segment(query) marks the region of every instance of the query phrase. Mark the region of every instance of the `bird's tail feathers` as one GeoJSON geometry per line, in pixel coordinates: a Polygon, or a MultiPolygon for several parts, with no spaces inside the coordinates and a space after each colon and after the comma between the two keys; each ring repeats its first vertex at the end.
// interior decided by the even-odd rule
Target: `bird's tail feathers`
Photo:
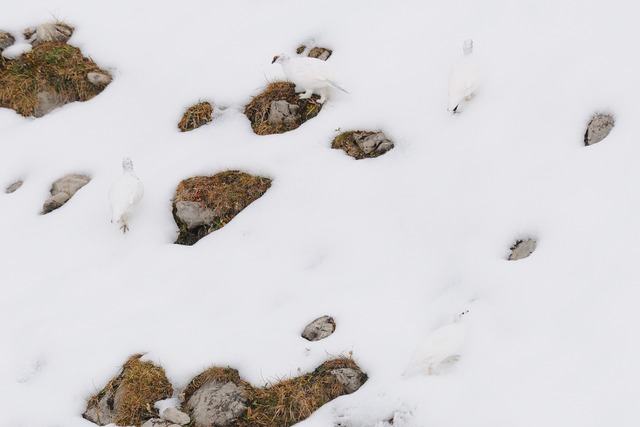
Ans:
{"type": "Polygon", "coordinates": [[[340,86],[337,82],[330,80],[327,81],[334,87],[346,93],[350,93],[349,92],[340,86]]]}

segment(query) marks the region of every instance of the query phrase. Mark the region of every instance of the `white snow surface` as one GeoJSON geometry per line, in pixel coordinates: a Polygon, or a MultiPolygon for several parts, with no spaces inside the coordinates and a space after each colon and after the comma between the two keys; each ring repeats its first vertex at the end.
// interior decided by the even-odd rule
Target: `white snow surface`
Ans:
{"type": "Polygon", "coordinates": [[[70,42],[114,74],[114,82],[92,101],[65,106],[40,119],[26,119],[7,109],[0,109],[0,183],[3,188],[20,178],[25,184],[13,194],[0,193],[0,426],[15,427],[91,427],[81,416],[88,398],[105,384],[132,353],[146,352],[145,358],[162,365],[178,391],[208,365],[234,366],[253,385],[311,370],[332,356],[351,354],[370,378],[358,392],[332,401],[299,425],[312,426],[395,426],[635,426],[640,418],[639,310],[640,132],[637,75],[638,6],[629,1],[463,0],[453,2],[326,0],[321,4],[291,0],[184,1],[180,2],[116,1],[100,5],[82,0],[32,0],[3,4],[0,27],[17,35],[26,27],[58,18],[77,27],[70,42]],[[270,63],[275,52],[290,52],[307,39],[334,50],[330,60],[349,83],[349,95],[335,90],[317,117],[285,135],[256,136],[242,112],[244,104],[283,71],[270,63]],[[171,198],[180,179],[234,168],[273,178],[272,188],[229,223],[190,248],[173,244],[177,229],[171,214],[171,198]],[[431,333],[464,309],[470,311],[461,358],[452,370],[440,376],[400,376],[415,347],[431,333]],[[446,112],[448,72],[466,38],[472,38],[484,71],[483,86],[461,115],[446,112]],[[110,224],[108,187],[121,173],[121,157],[131,157],[146,191],[125,235],[110,224]],[[378,159],[356,161],[329,145],[337,129],[381,129],[396,142],[396,148],[378,159]],[[93,178],[65,206],[47,215],[39,214],[53,181],[68,173],[86,173],[93,178]],[[181,134],[176,126],[185,109],[201,99],[225,108],[209,126],[181,134]],[[589,148],[582,145],[585,127],[594,112],[614,113],[617,125],[605,140],[589,148]],[[331,337],[311,344],[299,336],[306,323],[321,315],[333,315],[338,327],[331,337]],[[506,262],[509,247],[518,237],[538,238],[538,249],[525,260],[506,262]]]}

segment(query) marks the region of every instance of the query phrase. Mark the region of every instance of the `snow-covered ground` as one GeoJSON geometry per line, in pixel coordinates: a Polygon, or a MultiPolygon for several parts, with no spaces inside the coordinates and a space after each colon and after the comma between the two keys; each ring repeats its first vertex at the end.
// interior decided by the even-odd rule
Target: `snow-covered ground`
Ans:
{"type": "Polygon", "coordinates": [[[33,0],[3,4],[0,28],[19,36],[24,28],[58,18],[77,27],[70,42],[115,75],[113,83],[91,102],[69,104],[40,119],[26,119],[0,108],[0,188],[22,178],[25,184],[13,194],[0,193],[0,425],[9,427],[92,426],[81,417],[88,397],[105,384],[132,353],[147,352],[146,358],[162,365],[177,391],[208,365],[231,365],[255,385],[314,368],[332,355],[351,354],[370,379],[359,391],[327,404],[300,426],[380,426],[395,415],[394,426],[636,426],[640,417],[639,310],[640,126],[637,6],[627,1],[511,0],[434,2],[414,1],[185,0],[180,2],[116,1],[99,5],[85,0],[33,0]],[[335,50],[329,61],[343,74],[349,94],[334,90],[318,117],[283,135],[255,136],[242,107],[269,82],[284,75],[271,58],[309,41],[335,50]],[[171,197],[182,178],[235,168],[273,178],[272,188],[222,229],[191,247],[173,245],[177,230],[171,214],[171,197]],[[430,333],[466,309],[467,332],[459,363],[442,376],[401,375],[415,349],[430,333]],[[446,111],[448,69],[462,54],[462,41],[471,37],[485,74],[478,96],[455,117],[446,111]],[[121,173],[121,157],[131,157],[146,190],[125,236],[110,221],[108,188],[121,173]],[[396,148],[380,158],[358,161],[329,146],[338,129],[381,129],[396,142],[396,148]],[[43,217],[40,213],[52,181],[68,173],[88,173],[93,179],[63,207],[43,217]],[[205,99],[224,109],[210,125],[184,135],[175,127],[186,107],[205,99]],[[604,142],[585,148],[582,139],[591,114],[602,111],[616,115],[616,126],[604,142]],[[299,337],[306,323],[325,313],[337,319],[336,333],[312,344],[299,337]],[[537,252],[522,261],[507,262],[508,249],[517,237],[537,237],[537,252]]]}

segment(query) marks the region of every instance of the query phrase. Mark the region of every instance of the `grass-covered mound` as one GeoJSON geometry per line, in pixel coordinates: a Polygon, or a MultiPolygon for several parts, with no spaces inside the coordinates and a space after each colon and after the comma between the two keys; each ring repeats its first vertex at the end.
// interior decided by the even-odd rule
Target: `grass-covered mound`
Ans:
{"type": "Polygon", "coordinates": [[[316,116],[320,112],[322,105],[317,102],[319,96],[314,94],[310,99],[300,99],[298,94],[295,91],[295,85],[290,82],[279,81],[270,83],[262,93],[254,97],[250,103],[245,107],[245,114],[249,119],[253,130],[256,134],[263,135],[283,133],[295,129],[308,120],[316,116]],[[284,116],[278,113],[277,101],[284,101],[292,106],[293,111],[291,115],[284,116]]]}
{"type": "Polygon", "coordinates": [[[38,94],[45,94],[49,97],[55,97],[61,104],[76,101],[86,101],[93,98],[102,91],[105,87],[90,83],[86,75],[91,72],[95,72],[108,75],[109,73],[99,68],[91,59],[84,57],[79,49],[63,42],[44,42],[13,60],[7,60],[0,68],[0,107],[10,108],[24,116],[34,116],[43,95],[38,94]]]}
{"type": "Polygon", "coordinates": [[[227,224],[241,211],[264,194],[271,187],[271,179],[253,175],[239,171],[233,170],[219,173],[213,176],[197,176],[183,180],[177,187],[173,203],[173,215],[179,229],[179,236],[175,244],[192,245],[203,237],[227,224]]]}
{"type": "Polygon", "coordinates": [[[341,149],[351,156],[358,160],[377,157],[385,153],[394,147],[394,143],[385,136],[383,132],[361,131],[348,131],[340,134],[333,139],[331,146],[334,149],[341,149]]]}
{"type": "Polygon", "coordinates": [[[182,118],[178,124],[179,131],[186,132],[198,128],[212,121],[213,106],[210,102],[204,101],[205,102],[200,102],[188,108],[185,112],[182,118]]]}

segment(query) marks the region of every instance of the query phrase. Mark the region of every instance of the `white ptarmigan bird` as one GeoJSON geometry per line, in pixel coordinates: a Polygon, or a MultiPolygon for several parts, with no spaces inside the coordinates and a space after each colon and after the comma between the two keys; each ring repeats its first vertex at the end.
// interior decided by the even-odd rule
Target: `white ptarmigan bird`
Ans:
{"type": "Polygon", "coordinates": [[[468,310],[455,316],[454,321],[433,331],[415,350],[403,374],[409,374],[423,372],[432,375],[437,372],[438,364],[457,361],[459,357],[458,352],[463,344],[466,332],[466,327],[463,320],[464,315],[468,313],[468,310]]]}
{"type": "Polygon", "coordinates": [[[109,193],[109,199],[111,204],[112,214],[111,223],[118,223],[124,234],[128,229],[128,220],[130,215],[135,207],[142,198],[144,193],[143,185],[136,175],[133,169],[133,164],[131,158],[124,158],[122,163],[123,171],[123,175],[114,182],[111,187],[109,193]]]}
{"type": "Polygon", "coordinates": [[[450,73],[448,93],[449,97],[449,101],[448,110],[454,113],[459,112],[460,105],[464,100],[468,101],[473,97],[479,85],[481,77],[481,68],[479,63],[473,54],[473,42],[470,38],[464,41],[463,48],[464,56],[457,61],[453,66],[450,73]]]}
{"type": "Polygon", "coordinates": [[[306,57],[301,57],[291,58],[285,54],[280,54],[273,57],[272,64],[277,62],[281,64],[287,78],[296,85],[296,90],[302,89],[306,92],[298,96],[302,99],[309,99],[316,91],[320,96],[319,103],[324,103],[328,94],[329,88],[334,87],[346,93],[348,93],[341,85],[340,77],[330,65],[325,61],[316,58],[306,57]]]}

